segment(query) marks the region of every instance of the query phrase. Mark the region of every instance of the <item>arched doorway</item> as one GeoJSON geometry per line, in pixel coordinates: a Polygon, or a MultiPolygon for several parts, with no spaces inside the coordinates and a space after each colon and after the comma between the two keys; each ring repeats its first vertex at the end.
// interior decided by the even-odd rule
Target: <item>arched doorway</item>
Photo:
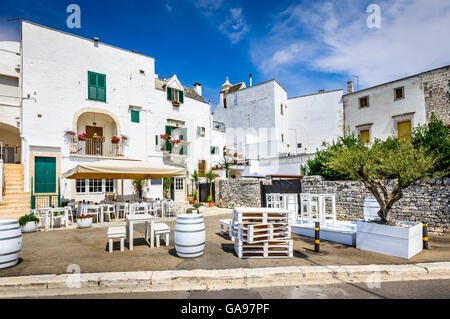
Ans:
{"type": "Polygon", "coordinates": [[[4,163],[12,164],[21,162],[21,143],[20,132],[19,128],[12,126],[2,122],[0,122],[0,156],[4,163]]]}

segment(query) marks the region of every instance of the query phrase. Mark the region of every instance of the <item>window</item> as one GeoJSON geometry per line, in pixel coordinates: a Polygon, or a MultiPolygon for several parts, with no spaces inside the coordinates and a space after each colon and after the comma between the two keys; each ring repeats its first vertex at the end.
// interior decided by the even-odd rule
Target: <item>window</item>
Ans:
{"type": "Polygon", "coordinates": [[[367,96],[359,98],[359,107],[362,108],[369,107],[369,96],[367,96]]]}
{"type": "Polygon", "coordinates": [[[282,116],[283,114],[284,116],[284,107],[282,103],[281,104],[280,111],[282,116]]]}
{"type": "Polygon", "coordinates": [[[131,110],[131,122],[136,123],[140,123],[140,111],[136,110],[131,110]]]}
{"type": "Polygon", "coordinates": [[[113,193],[114,191],[114,180],[112,179],[106,179],[105,182],[105,192],[109,193],[113,193]]]}
{"type": "Polygon", "coordinates": [[[84,179],[77,179],[76,182],[76,193],[86,193],[86,180],[84,179]]]}
{"type": "Polygon", "coordinates": [[[170,101],[175,102],[184,103],[184,95],[183,91],[181,91],[168,87],[167,90],[167,99],[170,101]]]}
{"type": "Polygon", "coordinates": [[[215,155],[213,154],[218,154],[218,147],[214,146],[211,146],[211,154],[212,154],[215,155]]]}
{"type": "Polygon", "coordinates": [[[197,127],[197,135],[201,137],[205,137],[205,128],[203,127],[197,127]]]}
{"type": "Polygon", "coordinates": [[[398,139],[401,140],[409,142],[411,142],[411,122],[409,119],[408,121],[398,122],[397,121],[397,125],[398,139]]]}
{"type": "Polygon", "coordinates": [[[370,131],[368,130],[361,130],[360,133],[360,137],[363,143],[370,143],[370,131]]]}
{"type": "Polygon", "coordinates": [[[161,179],[154,179],[150,180],[152,186],[153,185],[162,185],[163,183],[163,179],[159,178],[161,179]]]}
{"type": "Polygon", "coordinates": [[[175,178],[175,190],[183,190],[184,188],[184,178],[175,178]]]}
{"type": "Polygon", "coordinates": [[[206,173],[206,161],[204,160],[199,160],[198,164],[198,168],[199,176],[201,177],[205,177],[206,173]]]}
{"type": "Polygon", "coordinates": [[[225,96],[223,99],[223,105],[226,110],[227,107],[227,101],[225,96]]]}
{"type": "Polygon", "coordinates": [[[106,75],[88,71],[88,99],[93,100],[106,102],[106,75]]]}
{"type": "Polygon", "coordinates": [[[281,142],[284,143],[284,134],[281,134],[281,142]]]}
{"type": "Polygon", "coordinates": [[[102,180],[100,179],[93,179],[89,180],[89,192],[92,193],[101,193],[102,191],[102,180]]]}
{"type": "Polygon", "coordinates": [[[297,148],[302,148],[302,143],[298,143],[297,146],[297,148]]]}
{"type": "Polygon", "coordinates": [[[400,88],[395,88],[394,91],[394,101],[404,99],[404,87],[398,87],[400,88]]]}

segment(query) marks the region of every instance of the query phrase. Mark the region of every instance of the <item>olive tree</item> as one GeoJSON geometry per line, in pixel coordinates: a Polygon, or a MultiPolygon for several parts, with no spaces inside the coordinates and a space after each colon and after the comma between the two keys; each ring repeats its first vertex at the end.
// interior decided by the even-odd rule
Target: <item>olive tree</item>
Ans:
{"type": "Polygon", "coordinates": [[[383,224],[391,224],[390,212],[394,204],[402,198],[404,189],[419,180],[426,180],[433,177],[438,177],[439,173],[432,170],[438,160],[423,147],[415,147],[410,143],[399,140],[395,138],[389,138],[385,141],[376,140],[372,146],[365,144],[361,141],[353,145],[343,145],[331,150],[332,155],[325,164],[329,168],[341,174],[349,176],[353,180],[361,181],[376,199],[380,207],[378,214],[383,224]],[[394,179],[394,185],[388,189],[386,179],[394,179]]]}

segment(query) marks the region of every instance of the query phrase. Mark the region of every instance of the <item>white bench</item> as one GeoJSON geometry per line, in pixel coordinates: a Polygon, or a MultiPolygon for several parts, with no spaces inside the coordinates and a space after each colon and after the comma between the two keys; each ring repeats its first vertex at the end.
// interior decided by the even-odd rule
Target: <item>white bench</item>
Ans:
{"type": "Polygon", "coordinates": [[[120,226],[122,227],[109,227],[107,232],[109,243],[109,253],[112,253],[113,249],[113,239],[118,238],[120,239],[120,250],[124,252],[124,241],[126,233],[126,230],[124,226],[120,226]]]}
{"type": "Polygon", "coordinates": [[[228,231],[232,221],[231,219],[221,219],[220,221],[219,219],[220,227],[220,233],[222,236],[224,232],[224,228],[227,227],[228,231]]]}
{"type": "Polygon", "coordinates": [[[161,235],[164,235],[166,237],[164,238],[165,244],[166,246],[170,246],[169,245],[170,227],[164,223],[155,223],[154,226],[154,231],[156,239],[156,247],[160,247],[160,241],[161,235]]]}

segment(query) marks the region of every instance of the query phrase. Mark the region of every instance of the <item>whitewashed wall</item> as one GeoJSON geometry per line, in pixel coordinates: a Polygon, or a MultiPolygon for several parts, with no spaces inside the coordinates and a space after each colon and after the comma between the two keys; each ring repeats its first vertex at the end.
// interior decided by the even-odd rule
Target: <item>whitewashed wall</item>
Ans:
{"type": "Polygon", "coordinates": [[[358,133],[357,126],[369,123],[373,123],[370,132],[371,142],[375,138],[385,139],[390,136],[396,135],[396,123],[392,117],[407,113],[415,112],[411,122],[413,127],[426,122],[424,93],[420,76],[400,80],[364,90],[359,91],[352,94],[344,95],[344,106],[345,126],[349,128],[356,133],[358,133]],[[394,101],[394,88],[404,86],[405,99],[394,101]],[[369,96],[369,108],[359,108],[359,97],[369,96]]]}

